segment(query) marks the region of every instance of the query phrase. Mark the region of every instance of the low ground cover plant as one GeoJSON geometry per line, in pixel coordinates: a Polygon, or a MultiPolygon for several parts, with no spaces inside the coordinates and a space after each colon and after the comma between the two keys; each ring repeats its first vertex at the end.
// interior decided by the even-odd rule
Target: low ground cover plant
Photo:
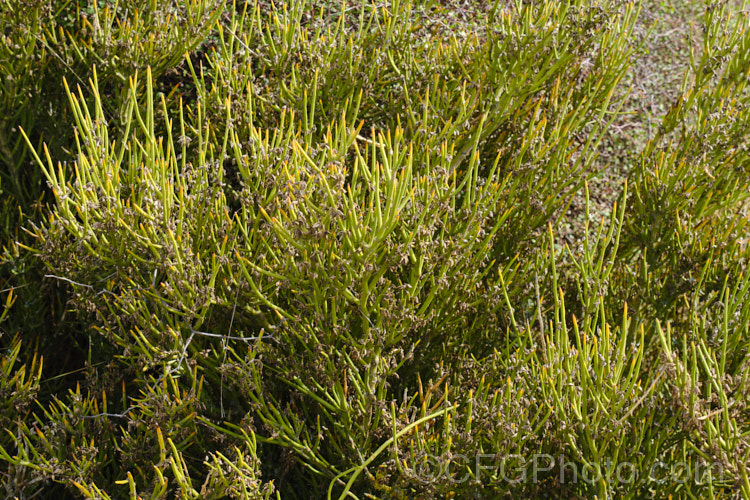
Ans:
{"type": "Polygon", "coordinates": [[[750,36],[745,4],[708,3],[682,41],[685,58],[675,88],[652,97],[651,116],[634,115],[643,60],[653,61],[655,11],[679,15],[663,3],[590,0],[458,3],[425,1],[369,2],[68,1],[38,4],[5,0],[0,16],[3,121],[0,148],[4,235],[0,368],[0,481],[7,497],[136,498],[704,498],[750,497],[748,329],[750,325],[747,231],[750,36]]]}

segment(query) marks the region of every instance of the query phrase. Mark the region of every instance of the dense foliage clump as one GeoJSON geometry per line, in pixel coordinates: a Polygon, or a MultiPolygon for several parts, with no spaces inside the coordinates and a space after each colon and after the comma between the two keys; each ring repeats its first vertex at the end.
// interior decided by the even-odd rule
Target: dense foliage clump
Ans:
{"type": "Polygon", "coordinates": [[[749,331],[750,315],[747,236],[750,32],[744,9],[725,1],[708,5],[690,35],[681,84],[663,95],[665,107],[647,136],[623,132],[633,106],[632,85],[650,45],[643,19],[654,5],[617,1],[439,3],[433,1],[228,3],[216,0],[4,2],[0,18],[0,176],[2,191],[4,309],[0,317],[0,481],[7,497],[164,498],[243,498],[750,497],[749,331]],[[608,210],[592,190],[610,175],[608,210]],[[615,176],[603,160],[626,145],[615,176]]]}

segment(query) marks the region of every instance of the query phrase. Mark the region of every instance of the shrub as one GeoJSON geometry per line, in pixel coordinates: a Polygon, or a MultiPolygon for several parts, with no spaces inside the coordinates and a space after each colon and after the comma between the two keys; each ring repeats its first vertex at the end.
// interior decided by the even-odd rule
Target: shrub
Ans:
{"type": "MultiPolygon", "coordinates": [[[[748,29],[723,6],[706,9],[703,55],[697,55],[656,137],[646,144],[608,219],[593,228],[588,178],[625,97],[619,85],[640,52],[633,35],[640,9],[627,2],[497,3],[473,9],[471,21],[438,4],[411,1],[336,7],[327,2],[239,5],[220,20],[213,46],[185,63],[191,81],[167,96],[155,80],[178,56],[146,46],[130,66],[113,69],[116,59],[95,41],[70,43],[76,54],[88,51],[102,58],[87,87],[64,82],[74,134],[73,160],[66,164],[26,133],[27,144],[56,201],[43,218],[28,225],[33,241],[16,244],[45,267],[48,278],[72,290],[66,308],[77,320],[89,350],[79,381],[39,402],[41,370],[35,357],[12,379],[12,366],[21,365],[17,341],[7,357],[6,384],[23,388],[4,398],[18,413],[0,447],[15,494],[39,492],[53,482],[85,497],[266,498],[273,494],[302,497],[616,496],[749,494],[746,408],[748,295],[743,211],[746,198],[745,113],[748,29]],[[576,246],[560,245],[554,230],[572,196],[582,191],[587,209],[576,246]],[[126,89],[112,93],[108,81],[131,72],[126,89]],[[579,471],[573,482],[560,475],[565,467],[579,471]],[[707,469],[714,477],[677,475],[707,469]]],[[[98,16],[125,15],[129,10],[95,8],[98,16]]]]}

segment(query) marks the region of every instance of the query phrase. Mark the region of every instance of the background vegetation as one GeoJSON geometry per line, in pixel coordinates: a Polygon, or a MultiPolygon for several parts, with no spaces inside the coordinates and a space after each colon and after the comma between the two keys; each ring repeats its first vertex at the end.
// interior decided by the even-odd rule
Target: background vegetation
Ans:
{"type": "Polygon", "coordinates": [[[2,232],[0,344],[0,483],[7,498],[591,498],[750,498],[750,359],[750,284],[747,239],[750,29],[745,2],[682,3],[608,0],[451,2],[407,0],[384,2],[174,0],[71,1],[0,0],[0,172],[2,232]],[[510,481],[508,456],[530,464],[533,456],[553,457],[558,467],[538,470],[534,480],[510,481]],[[588,479],[561,480],[559,464],[563,460],[588,479]],[[477,456],[492,458],[476,468],[477,456]]]}

